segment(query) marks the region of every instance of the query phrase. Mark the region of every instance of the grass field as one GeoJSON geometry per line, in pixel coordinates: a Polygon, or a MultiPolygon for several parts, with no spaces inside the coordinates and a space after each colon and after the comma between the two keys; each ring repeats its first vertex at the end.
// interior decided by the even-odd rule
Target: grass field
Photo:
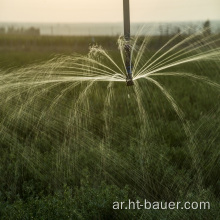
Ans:
{"type": "MultiPolygon", "coordinates": [[[[85,37],[13,36],[1,35],[0,40],[0,68],[2,81],[0,87],[0,175],[0,219],[7,219],[199,219],[219,219],[220,161],[220,119],[219,96],[220,72],[219,59],[204,59],[173,66],[161,71],[165,76],[152,76],[165,90],[145,78],[138,79],[133,88],[127,88],[125,82],[109,81],[64,81],[62,77],[71,76],[74,53],[87,54],[92,44],[103,45],[116,62],[120,59],[116,38],[106,37],[85,37]],[[130,199],[134,201],[147,199],[151,201],[210,201],[211,210],[112,210],[113,201],[126,201],[130,199]],[[206,79],[174,76],[166,76],[168,72],[187,73],[208,77],[211,81],[206,79]],[[52,81],[47,84],[37,85],[47,79],[52,81]],[[47,61],[59,55],[52,61],[47,61]]],[[[142,65],[173,36],[152,37],[141,61],[142,65]]],[[[160,56],[188,36],[181,36],[157,54],[160,56]]],[[[211,47],[204,47],[192,52],[205,54],[207,50],[219,48],[219,41],[211,47]]],[[[100,56],[96,59],[112,69],[116,68],[100,56]]],[[[206,43],[202,41],[203,36],[199,36],[191,43],[202,45],[206,43]]],[[[189,44],[183,44],[177,51],[186,48],[189,44]]],[[[190,54],[180,54],[184,58],[190,54]]],[[[213,39],[219,39],[218,35],[213,39]]]]}

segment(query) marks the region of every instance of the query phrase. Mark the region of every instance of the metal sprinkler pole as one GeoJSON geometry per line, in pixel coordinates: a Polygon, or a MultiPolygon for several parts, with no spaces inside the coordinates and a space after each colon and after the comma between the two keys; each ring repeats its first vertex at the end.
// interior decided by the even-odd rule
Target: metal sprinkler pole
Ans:
{"type": "Polygon", "coordinates": [[[124,18],[124,28],[125,46],[124,48],[125,52],[125,58],[126,56],[125,63],[127,72],[127,76],[126,83],[127,81],[127,86],[131,86],[135,84],[134,83],[132,77],[132,72],[131,55],[130,38],[130,11],[129,0],[123,0],[124,18]]]}

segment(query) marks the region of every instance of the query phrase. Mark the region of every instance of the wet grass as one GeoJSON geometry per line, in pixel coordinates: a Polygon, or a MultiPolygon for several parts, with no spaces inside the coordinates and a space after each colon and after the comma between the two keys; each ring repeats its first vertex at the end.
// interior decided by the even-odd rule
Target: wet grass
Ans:
{"type": "MultiPolygon", "coordinates": [[[[186,136],[182,122],[170,105],[166,98],[155,85],[143,79],[138,80],[134,89],[126,88],[126,82],[113,83],[110,87],[108,82],[100,82],[90,86],[90,82],[77,84],[74,89],[63,92],[71,83],[65,82],[49,89],[45,88],[43,95],[31,98],[42,91],[41,87],[22,93],[15,89],[13,93],[7,93],[15,96],[1,94],[0,120],[1,124],[0,151],[1,158],[0,167],[0,218],[5,219],[157,219],[216,219],[219,213],[217,207],[219,196],[219,145],[220,141],[219,90],[201,81],[200,82],[186,78],[154,76],[156,80],[163,85],[176,101],[185,114],[184,120],[188,123],[192,136],[186,136]],[[131,211],[125,212],[112,210],[112,204],[114,200],[125,201],[129,199],[148,199],[152,201],[210,201],[212,209],[207,211],[194,210],[188,211],[177,210],[169,211],[131,211]],[[54,102],[61,93],[62,95],[58,102],[54,102]]],[[[0,36],[1,69],[18,69],[22,66],[39,63],[49,60],[54,53],[70,55],[75,52],[86,54],[89,46],[94,40],[90,37],[78,38],[62,37],[34,37],[0,36]]],[[[189,63],[171,70],[189,72],[206,76],[216,83],[220,83],[219,66],[213,61],[189,63]]],[[[98,37],[95,41],[109,50],[113,57],[117,57],[117,51],[116,38],[98,37]]],[[[155,37],[149,47],[149,55],[154,53],[169,37],[159,38],[155,37]]]]}

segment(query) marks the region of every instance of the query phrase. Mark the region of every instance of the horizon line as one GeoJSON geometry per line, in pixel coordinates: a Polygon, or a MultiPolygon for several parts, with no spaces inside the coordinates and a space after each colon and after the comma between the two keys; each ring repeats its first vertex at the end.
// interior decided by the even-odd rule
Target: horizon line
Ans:
{"type": "MultiPolygon", "coordinates": [[[[0,23],[31,23],[46,24],[50,23],[65,24],[117,24],[122,23],[123,25],[123,21],[116,21],[110,22],[112,21],[98,22],[94,21],[94,22],[85,21],[73,22],[64,21],[60,22],[56,21],[0,21],[0,23]]],[[[200,22],[209,20],[210,21],[219,21],[220,23],[220,19],[212,19],[207,18],[207,19],[189,20],[170,21],[137,21],[135,21],[130,24],[143,23],[172,23],[189,22],[200,22]]]]}

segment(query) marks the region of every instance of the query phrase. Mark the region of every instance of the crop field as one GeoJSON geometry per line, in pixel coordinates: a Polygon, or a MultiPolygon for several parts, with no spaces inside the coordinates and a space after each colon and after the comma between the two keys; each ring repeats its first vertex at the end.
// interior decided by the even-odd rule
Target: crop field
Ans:
{"type": "Polygon", "coordinates": [[[0,219],[150,219],[214,219],[218,219],[219,214],[220,182],[220,92],[220,35],[205,36],[197,34],[192,36],[180,35],[170,36],[133,37],[132,44],[134,79],[135,86],[126,87],[123,50],[124,40],[117,37],[69,37],[0,35],[0,212],[0,219]],[[113,210],[113,202],[130,200],[135,201],[183,201],[209,201],[211,206],[210,210],[113,210]]]}

